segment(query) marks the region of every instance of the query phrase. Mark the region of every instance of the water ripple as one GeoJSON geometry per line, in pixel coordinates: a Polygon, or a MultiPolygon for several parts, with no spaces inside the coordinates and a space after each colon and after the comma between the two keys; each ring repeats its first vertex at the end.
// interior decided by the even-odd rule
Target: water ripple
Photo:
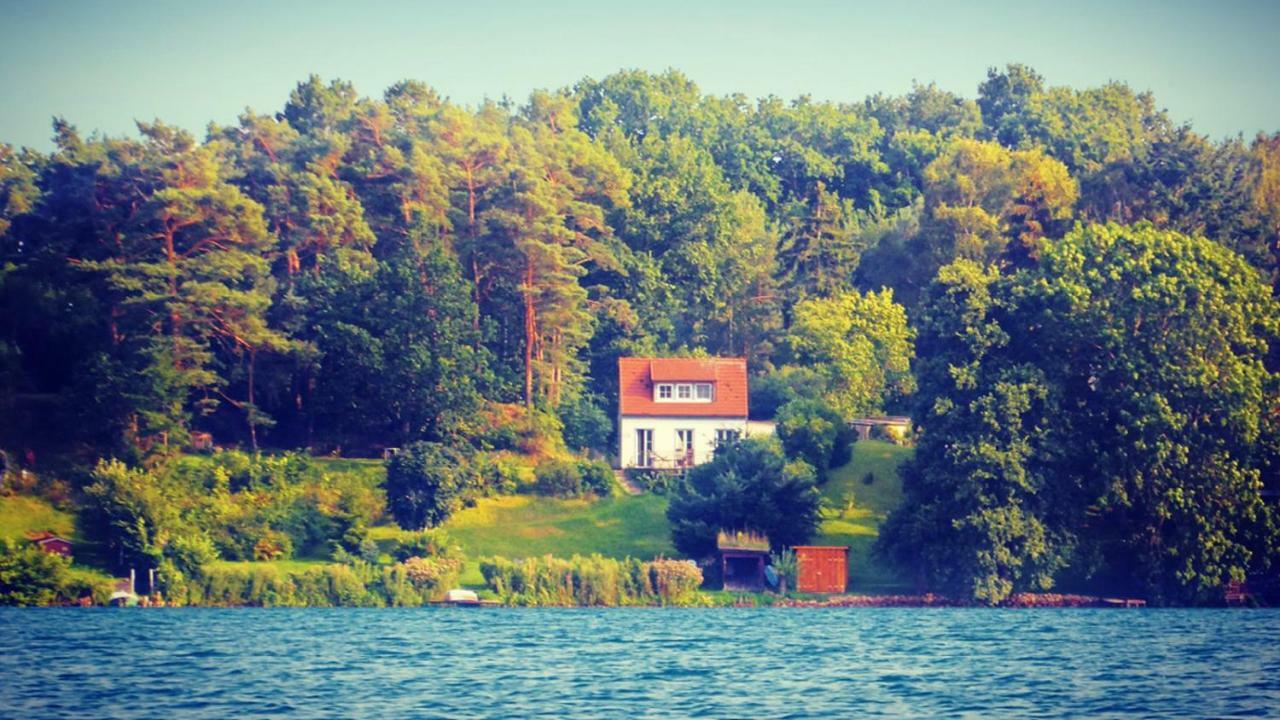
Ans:
{"type": "Polygon", "coordinates": [[[1280,611],[874,609],[836,610],[220,610],[0,609],[0,717],[139,717],[604,717],[635,718],[704,717],[1264,717],[1280,710],[1280,611]]]}

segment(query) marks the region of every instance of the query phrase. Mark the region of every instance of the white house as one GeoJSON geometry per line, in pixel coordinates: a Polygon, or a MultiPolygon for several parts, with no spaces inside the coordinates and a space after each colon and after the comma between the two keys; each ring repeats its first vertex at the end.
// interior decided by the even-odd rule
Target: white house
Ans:
{"type": "Polygon", "coordinates": [[[748,408],[747,366],[744,358],[619,358],[619,465],[623,468],[679,469],[709,461],[719,443],[736,439],[747,434],[748,408]]]}

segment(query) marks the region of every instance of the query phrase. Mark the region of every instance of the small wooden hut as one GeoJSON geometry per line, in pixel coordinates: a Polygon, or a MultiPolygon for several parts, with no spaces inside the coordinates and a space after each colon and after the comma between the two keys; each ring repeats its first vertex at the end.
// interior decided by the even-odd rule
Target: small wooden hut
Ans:
{"type": "Polygon", "coordinates": [[[723,583],[723,589],[758,592],[765,588],[765,568],[768,560],[770,545],[766,536],[749,531],[720,531],[717,536],[717,548],[720,555],[723,583]]]}
{"type": "Polygon", "coordinates": [[[47,553],[68,557],[72,557],[72,545],[71,541],[52,532],[48,531],[43,531],[36,533],[28,533],[27,538],[31,542],[47,553]]]}

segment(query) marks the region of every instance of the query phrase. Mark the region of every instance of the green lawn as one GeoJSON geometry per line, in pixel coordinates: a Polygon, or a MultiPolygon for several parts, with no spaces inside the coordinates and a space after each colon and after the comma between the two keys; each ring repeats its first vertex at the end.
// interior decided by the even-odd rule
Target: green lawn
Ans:
{"type": "Polygon", "coordinates": [[[878,536],[879,527],[890,511],[898,506],[902,499],[901,481],[896,473],[898,465],[912,455],[912,450],[881,441],[868,440],[856,442],[851,462],[833,471],[821,491],[827,506],[819,533],[813,542],[820,545],[846,545],[850,547],[849,592],[881,593],[907,591],[911,586],[894,569],[876,561],[870,550],[878,536]],[[863,479],[870,471],[874,476],[874,481],[867,485],[863,479]]]}
{"type": "Polygon", "coordinates": [[[481,499],[476,507],[457,512],[444,526],[471,559],[488,556],[527,557],[549,554],[564,556],[595,553],[618,558],[629,556],[647,559],[659,555],[674,555],[668,522],[665,516],[667,499],[653,495],[619,496],[594,500],[549,498],[526,495],[516,495],[481,499]]]}

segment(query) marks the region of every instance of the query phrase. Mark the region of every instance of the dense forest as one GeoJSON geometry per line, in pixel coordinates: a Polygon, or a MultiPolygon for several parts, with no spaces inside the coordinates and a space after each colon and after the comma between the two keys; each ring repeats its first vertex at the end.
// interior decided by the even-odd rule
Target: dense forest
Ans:
{"type": "Polygon", "coordinates": [[[496,414],[518,412],[576,446],[606,450],[616,403],[616,358],[636,354],[745,355],[753,377],[753,413],[767,415],[787,400],[811,392],[844,418],[889,410],[913,415],[920,449],[905,473],[906,505],[891,520],[881,548],[929,585],[996,603],[1015,591],[1094,577],[1174,600],[1198,600],[1269,566],[1277,552],[1276,496],[1280,475],[1280,134],[1215,141],[1173,121],[1152,96],[1117,82],[1085,90],[1052,86],[1029,67],[991,69],[973,101],[929,85],[849,103],[707,95],[681,73],[623,72],[528,97],[460,107],[419,82],[400,82],[373,99],[343,81],[302,81],[278,113],[244,112],[233,126],[210,125],[202,139],[160,121],[139,123],[137,139],[81,134],[67,119],[54,119],[52,153],[0,146],[0,447],[140,463],[187,446],[194,431],[210,432],[219,444],[348,453],[483,435],[496,414]]]}

